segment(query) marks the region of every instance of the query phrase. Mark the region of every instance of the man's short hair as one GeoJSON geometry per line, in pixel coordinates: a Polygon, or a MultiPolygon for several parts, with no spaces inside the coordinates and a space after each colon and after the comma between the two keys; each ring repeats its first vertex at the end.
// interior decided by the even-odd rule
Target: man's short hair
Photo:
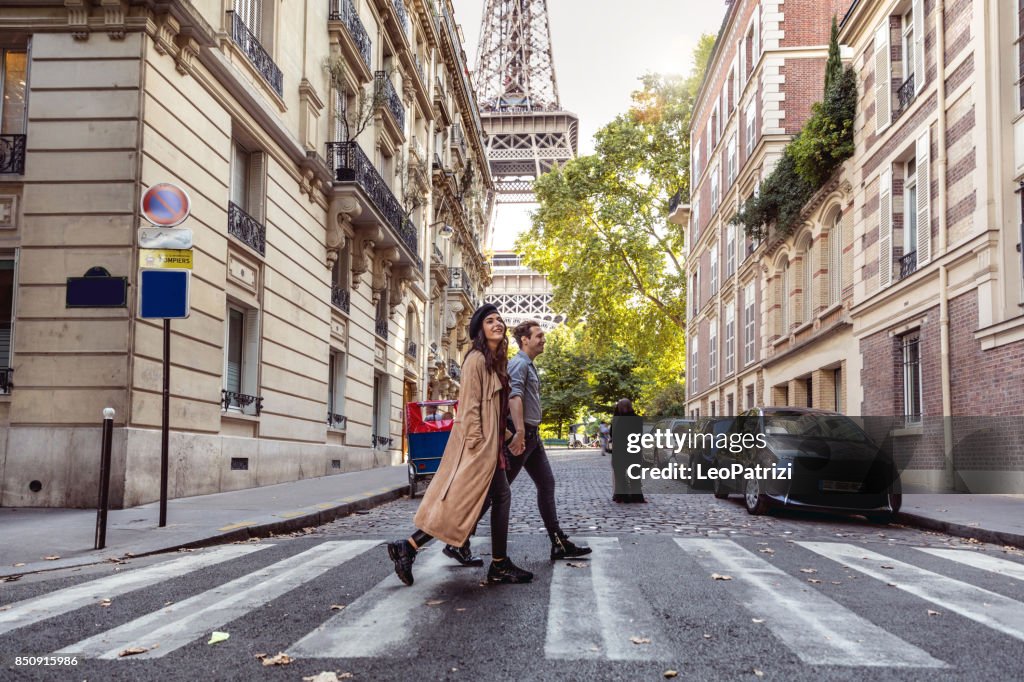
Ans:
{"type": "Polygon", "coordinates": [[[533,333],[532,328],[541,326],[539,322],[535,320],[526,320],[516,326],[513,331],[513,336],[518,346],[522,348],[521,337],[532,337],[533,333]]]}

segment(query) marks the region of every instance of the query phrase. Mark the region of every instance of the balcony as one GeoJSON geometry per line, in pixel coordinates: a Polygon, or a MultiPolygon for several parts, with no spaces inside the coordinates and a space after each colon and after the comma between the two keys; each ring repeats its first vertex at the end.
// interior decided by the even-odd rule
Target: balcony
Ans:
{"type": "Polygon", "coordinates": [[[449,143],[451,148],[459,153],[463,163],[465,163],[467,156],[467,148],[466,139],[463,133],[461,125],[457,123],[451,129],[450,143],[449,143]]]}
{"type": "Polygon", "coordinates": [[[352,0],[330,0],[330,7],[329,20],[340,22],[345,28],[343,35],[342,47],[349,57],[359,56],[363,66],[365,66],[364,80],[369,80],[370,75],[372,52],[372,42],[369,35],[356,10],[352,0]]]}
{"type": "Polygon", "coordinates": [[[225,390],[222,390],[222,411],[228,412],[232,410],[246,414],[254,414],[258,416],[261,414],[263,398],[225,390]]]}
{"type": "Polygon", "coordinates": [[[448,371],[449,376],[454,380],[459,382],[461,379],[461,371],[459,365],[453,360],[449,360],[448,371]]]}
{"type": "Polygon", "coordinates": [[[409,341],[406,350],[406,355],[410,358],[414,360],[417,358],[418,348],[417,344],[413,341],[409,341]]]}
{"type": "Polygon", "coordinates": [[[474,296],[473,284],[466,270],[461,267],[456,267],[451,269],[451,289],[465,294],[468,300],[472,300],[474,296]]]}
{"type": "Polygon", "coordinates": [[[15,174],[20,175],[24,174],[25,163],[26,135],[5,134],[0,136],[0,174],[15,174]]]}
{"type": "Polygon", "coordinates": [[[375,71],[375,103],[379,106],[383,106],[391,115],[399,137],[404,137],[404,127],[405,113],[403,104],[393,84],[385,71],[375,71]]]}
{"type": "Polygon", "coordinates": [[[283,73],[260,43],[256,37],[246,25],[239,14],[229,10],[232,20],[232,39],[259,73],[267,82],[279,97],[283,97],[283,73]]]}
{"type": "Polygon", "coordinates": [[[907,277],[915,272],[917,268],[917,256],[916,250],[906,254],[899,259],[900,269],[900,279],[907,277]]]}
{"type": "Polygon", "coordinates": [[[265,255],[266,231],[265,226],[256,220],[235,203],[229,201],[228,214],[228,233],[237,238],[252,249],[261,255],[265,255]]]}
{"type": "Polygon", "coordinates": [[[911,74],[903,83],[897,91],[897,99],[895,111],[893,113],[893,119],[897,118],[908,108],[916,96],[915,83],[915,74],[911,74]]]}
{"type": "Polygon", "coordinates": [[[404,0],[393,0],[393,4],[399,24],[406,36],[411,39],[411,29],[407,10],[403,1],[404,0]]]}
{"type": "Polygon", "coordinates": [[[387,317],[382,319],[377,319],[375,323],[375,331],[377,335],[383,339],[387,339],[389,335],[389,327],[387,317]]]}
{"type": "Polygon", "coordinates": [[[326,422],[329,428],[342,430],[346,428],[347,422],[347,417],[344,415],[335,413],[328,411],[327,414],[327,418],[326,422]]]}
{"type": "Polygon", "coordinates": [[[331,302],[333,306],[347,314],[350,312],[350,292],[345,288],[338,286],[333,286],[331,294],[331,302]]]}
{"type": "Polygon", "coordinates": [[[6,395],[11,393],[13,388],[13,368],[0,368],[0,394],[6,395]]]}
{"type": "Polygon", "coordinates": [[[386,449],[390,448],[393,442],[393,439],[389,437],[380,436],[373,434],[371,438],[372,447],[375,449],[386,449]]]}
{"type": "Polygon", "coordinates": [[[380,231],[374,238],[378,245],[384,247],[391,245],[400,246],[400,260],[414,265],[422,272],[422,259],[419,255],[417,229],[405,214],[399,202],[357,142],[332,142],[327,144],[327,162],[332,171],[337,188],[343,188],[347,182],[360,190],[355,194],[358,201],[373,211],[364,211],[352,221],[357,225],[377,224],[386,225],[389,229],[380,231]]]}

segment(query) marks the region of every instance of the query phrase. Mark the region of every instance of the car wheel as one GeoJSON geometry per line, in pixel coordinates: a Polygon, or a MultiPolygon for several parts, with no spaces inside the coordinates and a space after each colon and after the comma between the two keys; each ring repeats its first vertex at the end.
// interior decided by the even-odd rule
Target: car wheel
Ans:
{"type": "Polygon", "coordinates": [[[767,496],[760,491],[760,481],[755,477],[746,480],[744,496],[744,504],[749,514],[754,515],[763,515],[768,512],[770,503],[767,496]]]}
{"type": "Polygon", "coordinates": [[[713,488],[714,497],[718,499],[727,499],[731,491],[730,491],[723,480],[719,479],[714,479],[713,488]]]}

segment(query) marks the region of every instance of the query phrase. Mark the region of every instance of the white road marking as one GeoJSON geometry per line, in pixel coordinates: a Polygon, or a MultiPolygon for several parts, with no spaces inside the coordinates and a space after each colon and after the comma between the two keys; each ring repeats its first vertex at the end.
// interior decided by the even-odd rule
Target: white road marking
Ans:
{"type": "Polygon", "coordinates": [[[943,668],[948,665],[865,619],[808,585],[802,580],[792,576],[732,541],[676,538],[675,542],[708,573],[723,573],[731,576],[733,581],[717,583],[733,594],[737,601],[754,616],[764,620],[764,626],[806,664],[815,665],[943,668]]]}
{"type": "Polygon", "coordinates": [[[128,569],[123,572],[55,591],[44,596],[29,599],[12,604],[5,610],[0,612],[0,635],[4,633],[73,611],[106,598],[111,598],[187,574],[191,572],[240,557],[273,546],[272,544],[231,545],[189,554],[161,563],[137,569],[128,569]]]}
{"type": "Polygon", "coordinates": [[[1003,575],[1024,581],[1024,564],[994,557],[976,551],[933,548],[916,548],[920,551],[973,567],[1003,575]]]}
{"type": "MultiPolygon", "coordinates": [[[[426,605],[431,598],[438,596],[439,588],[458,586],[458,576],[469,579],[474,587],[485,576],[480,568],[461,567],[452,559],[443,555],[439,546],[426,548],[418,556],[413,566],[414,584],[410,586],[403,585],[390,569],[387,577],[317,628],[300,639],[287,650],[290,655],[313,658],[338,658],[413,655],[409,647],[403,646],[418,633],[428,632],[436,626],[449,608],[449,604],[426,605]]],[[[474,543],[474,552],[482,546],[474,543]]]]}
{"type": "Polygon", "coordinates": [[[130,646],[151,647],[160,645],[130,659],[163,657],[200,637],[298,587],[379,544],[378,540],[358,540],[353,541],[325,542],[310,549],[105,632],[63,648],[57,654],[76,652],[88,658],[117,659],[119,652],[130,646]]]}
{"type": "Polygon", "coordinates": [[[883,581],[948,611],[953,612],[1024,641],[1024,604],[995,593],[849,544],[809,542],[798,542],[801,546],[871,577],[883,581]],[[891,569],[881,569],[882,565],[891,566],[891,569]]]}
{"type": "Polygon", "coordinates": [[[588,557],[570,562],[554,562],[549,597],[545,654],[548,659],[573,660],[669,660],[677,654],[637,586],[637,577],[630,562],[626,559],[617,538],[607,537],[579,538],[595,550],[588,557]],[[637,644],[630,640],[634,637],[651,641],[637,644]],[[569,563],[587,564],[584,568],[572,567],[569,563]]]}

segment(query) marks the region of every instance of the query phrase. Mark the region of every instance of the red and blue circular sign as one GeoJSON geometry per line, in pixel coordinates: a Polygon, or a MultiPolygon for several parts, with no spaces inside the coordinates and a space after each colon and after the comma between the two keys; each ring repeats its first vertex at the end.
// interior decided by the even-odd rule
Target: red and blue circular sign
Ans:
{"type": "Polygon", "coordinates": [[[186,192],[176,185],[169,183],[158,183],[148,188],[141,197],[141,216],[156,227],[174,227],[185,221],[190,214],[190,200],[186,192]]]}

